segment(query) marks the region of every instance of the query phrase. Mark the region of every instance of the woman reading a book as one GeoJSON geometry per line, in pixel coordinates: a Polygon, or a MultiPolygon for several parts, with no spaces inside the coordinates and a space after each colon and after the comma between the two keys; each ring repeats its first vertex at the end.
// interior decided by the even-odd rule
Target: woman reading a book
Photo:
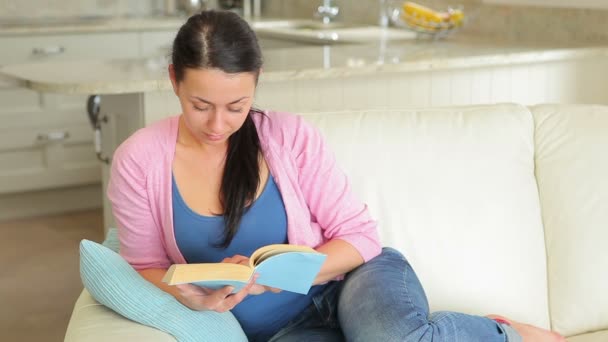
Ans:
{"type": "Polygon", "coordinates": [[[262,70],[262,56],[254,33],[244,20],[230,12],[205,11],[190,18],[180,29],[174,41],[169,75],[183,112],[137,131],[119,147],[114,156],[108,193],[119,230],[122,256],[145,278],[193,310],[232,311],[251,341],[460,341],[475,342],[534,341],[562,341],[561,337],[548,331],[495,316],[483,317],[451,312],[430,312],[423,289],[410,265],[397,250],[381,247],[376,226],[365,205],[356,197],[317,130],[293,114],[260,111],[252,108],[258,78],[262,70]],[[230,286],[214,290],[191,285],[166,286],[161,279],[171,264],[220,262],[247,264],[249,255],[260,246],[284,243],[309,246],[328,256],[307,295],[272,289],[255,284],[255,279],[234,295],[230,286]]]}

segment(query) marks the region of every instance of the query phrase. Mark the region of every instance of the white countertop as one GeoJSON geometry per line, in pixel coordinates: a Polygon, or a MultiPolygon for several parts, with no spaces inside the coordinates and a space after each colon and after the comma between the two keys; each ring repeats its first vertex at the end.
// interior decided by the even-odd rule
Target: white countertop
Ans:
{"type": "MultiPolygon", "coordinates": [[[[260,82],[272,82],[296,80],[334,78],[385,73],[397,73],[534,63],[581,58],[608,57],[608,47],[584,47],[518,46],[514,44],[476,41],[460,36],[447,41],[396,41],[366,45],[342,45],[277,49],[271,49],[264,52],[265,66],[260,82]]],[[[70,94],[115,94],[167,90],[172,89],[168,78],[166,56],[156,58],[119,60],[95,60],[13,65],[0,68],[0,73],[23,83],[26,87],[43,92],[54,92],[70,94]]]]}

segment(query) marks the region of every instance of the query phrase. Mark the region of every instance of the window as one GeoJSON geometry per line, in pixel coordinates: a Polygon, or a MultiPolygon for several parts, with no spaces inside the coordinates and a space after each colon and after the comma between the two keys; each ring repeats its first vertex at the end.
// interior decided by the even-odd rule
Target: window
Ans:
{"type": "Polygon", "coordinates": [[[587,8],[608,9],[608,0],[579,0],[575,1],[569,0],[483,0],[484,3],[493,4],[518,5],[524,5],[546,7],[557,7],[580,8],[587,8]]]}

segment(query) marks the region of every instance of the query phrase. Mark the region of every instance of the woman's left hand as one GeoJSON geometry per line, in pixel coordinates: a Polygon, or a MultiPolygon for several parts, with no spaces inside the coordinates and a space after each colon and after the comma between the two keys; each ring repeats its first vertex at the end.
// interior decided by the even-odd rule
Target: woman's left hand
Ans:
{"type": "MultiPolygon", "coordinates": [[[[251,295],[258,295],[268,291],[275,293],[281,292],[281,290],[276,288],[255,284],[250,288],[248,293],[251,295]]],[[[241,255],[235,255],[232,257],[226,258],[222,260],[222,263],[230,263],[239,264],[250,267],[249,258],[241,255]]]]}

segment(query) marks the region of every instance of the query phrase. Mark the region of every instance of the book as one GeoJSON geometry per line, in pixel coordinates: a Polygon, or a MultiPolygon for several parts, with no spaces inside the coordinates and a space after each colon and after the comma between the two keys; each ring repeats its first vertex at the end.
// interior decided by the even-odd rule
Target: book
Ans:
{"type": "Polygon", "coordinates": [[[256,284],[267,286],[302,294],[307,294],[313,282],[326,258],[325,254],[319,253],[311,247],[285,244],[274,244],[261,247],[250,256],[249,265],[226,263],[208,263],[174,264],[167,271],[162,280],[169,285],[173,285],[189,283],[202,287],[213,289],[217,289],[227,286],[234,286],[233,294],[237,292],[247,285],[253,275],[258,274],[256,284]]]}

